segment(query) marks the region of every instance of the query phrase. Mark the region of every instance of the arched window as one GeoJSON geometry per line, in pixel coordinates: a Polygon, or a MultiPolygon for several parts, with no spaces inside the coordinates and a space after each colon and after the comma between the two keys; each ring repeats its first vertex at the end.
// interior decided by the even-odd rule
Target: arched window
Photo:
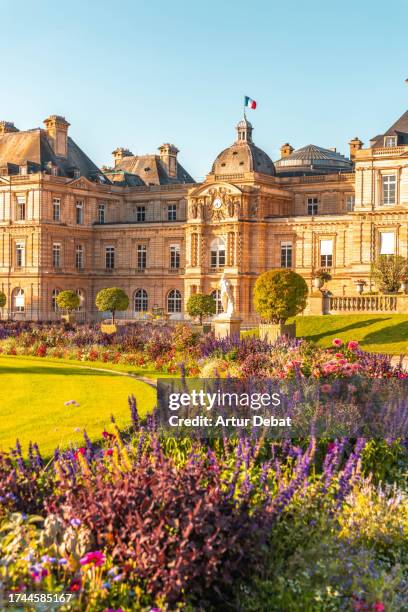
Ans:
{"type": "Polygon", "coordinates": [[[60,292],[60,289],[54,289],[52,292],[52,297],[51,306],[53,311],[56,312],[57,312],[58,309],[57,298],[60,292]]]}
{"type": "Polygon", "coordinates": [[[214,300],[216,305],[216,314],[219,314],[223,312],[223,309],[221,299],[221,291],[218,289],[216,289],[211,292],[211,296],[214,300]]]}
{"type": "Polygon", "coordinates": [[[225,266],[225,241],[221,238],[218,237],[213,240],[211,244],[211,268],[221,268],[225,266]]]}
{"type": "Polygon", "coordinates": [[[146,290],[144,289],[139,289],[135,292],[134,297],[134,310],[137,312],[146,312],[148,308],[148,295],[146,290]]]}
{"type": "Polygon", "coordinates": [[[182,300],[180,291],[176,289],[173,289],[169,291],[167,298],[167,309],[169,313],[180,313],[181,311],[182,300]]]}
{"type": "Polygon", "coordinates": [[[15,288],[12,293],[12,307],[14,312],[24,312],[25,310],[25,297],[24,290],[20,288],[15,288]]]}
{"type": "Polygon", "coordinates": [[[85,303],[85,294],[83,290],[81,289],[77,289],[76,292],[80,300],[80,305],[79,303],[78,311],[79,311],[83,310],[85,303]]]}

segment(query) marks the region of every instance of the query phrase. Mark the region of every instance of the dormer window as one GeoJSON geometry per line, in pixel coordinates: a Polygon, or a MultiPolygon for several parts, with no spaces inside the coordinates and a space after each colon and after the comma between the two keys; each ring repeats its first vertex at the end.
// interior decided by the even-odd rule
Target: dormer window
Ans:
{"type": "Polygon", "coordinates": [[[20,175],[27,175],[28,173],[28,169],[26,165],[22,166],[20,166],[19,171],[20,175]]]}
{"type": "Polygon", "coordinates": [[[80,178],[81,174],[80,175],[80,171],[79,169],[75,169],[73,172],[73,178],[75,179],[80,178]]]}
{"type": "Polygon", "coordinates": [[[397,136],[385,136],[384,139],[384,147],[393,147],[397,146],[397,136]]]}

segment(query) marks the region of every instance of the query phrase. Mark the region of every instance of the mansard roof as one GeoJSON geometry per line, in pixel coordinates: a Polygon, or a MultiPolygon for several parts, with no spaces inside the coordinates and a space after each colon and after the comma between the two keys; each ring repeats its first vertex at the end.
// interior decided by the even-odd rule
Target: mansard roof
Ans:
{"type": "Polygon", "coordinates": [[[177,169],[175,177],[169,176],[165,165],[159,155],[146,155],[126,156],[114,167],[113,172],[120,170],[132,175],[136,175],[143,185],[161,185],[187,183],[195,183],[195,181],[177,160],[177,169]]]}
{"type": "Polygon", "coordinates": [[[63,158],[55,155],[47,137],[46,131],[40,128],[31,130],[10,132],[0,135],[0,166],[14,167],[17,173],[20,166],[28,166],[28,172],[51,172],[51,167],[57,167],[59,176],[73,178],[79,174],[93,181],[105,183],[109,183],[100,170],[70,137],[67,138],[67,157],[63,158]]]}
{"type": "Polygon", "coordinates": [[[370,143],[372,148],[380,147],[384,147],[384,138],[387,136],[397,136],[397,145],[408,145],[408,111],[406,111],[387,131],[383,134],[378,135],[371,139],[370,143]]]}

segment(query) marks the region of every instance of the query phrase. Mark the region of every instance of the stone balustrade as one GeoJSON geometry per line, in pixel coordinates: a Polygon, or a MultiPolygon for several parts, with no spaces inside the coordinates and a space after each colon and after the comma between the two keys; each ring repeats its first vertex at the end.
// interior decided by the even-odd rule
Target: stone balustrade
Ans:
{"type": "Polygon", "coordinates": [[[304,312],[305,315],[336,314],[408,314],[408,295],[404,294],[396,294],[382,295],[377,295],[332,296],[315,295],[309,296],[307,307],[304,312]]]}

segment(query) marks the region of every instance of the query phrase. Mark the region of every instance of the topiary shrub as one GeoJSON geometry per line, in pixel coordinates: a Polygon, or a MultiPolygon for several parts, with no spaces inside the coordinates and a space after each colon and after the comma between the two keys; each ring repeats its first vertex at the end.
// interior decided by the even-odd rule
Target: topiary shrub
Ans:
{"type": "Polygon", "coordinates": [[[60,309],[65,311],[69,313],[79,308],[80,304],[80,299],[78,295],[74,291],[70,290],[64,290],[59,293],[57,297],[57,304],[60,309]]]}
{"type": "Polygon", "coordinates": [[[402,256],[396,255],[380,255],[376,262],[372,264],[372,275],[378,284],[379,290],[383,293],[394,293],[398,291],[401,283],[408,275],[408,260],[402,256]]]}
{"type": "Polygon", "coordinates": [[[263,321],[267,323],[284,324],[287,319],[300,313],[306,306],[308,287],[303,277],[291,270],[284,269],[267,271],[259,276],[255,284],[254,293],[254,306],[263,321]]]}
{"type": "Polygon", "coordinates": [[[106,288],[99,291],[96,297],[95,303],[98,310],[102,312],[109,311],[112,315],[112,322],[115,323],[115,312],[127,310],[129,303],[129,298],[122,288],[113,287],[111,288],[106,288]]]}
{"type": "Polygon", "coordinates": [[[0,291],[0,308],[3,308],[6,304],[6,296],[4,292],[0,291]]]}
{"type": "Polygon", "coordinates": [[[214,300],[212,296],[200,293],[197,293],[190,296],[187,303],[186,307],[187,311],[190,316],[199,318],[200,325],[202,324],[203,316],[207,315],[211,315],[215,314],[216,310],[216,305],[214,300]]]}

